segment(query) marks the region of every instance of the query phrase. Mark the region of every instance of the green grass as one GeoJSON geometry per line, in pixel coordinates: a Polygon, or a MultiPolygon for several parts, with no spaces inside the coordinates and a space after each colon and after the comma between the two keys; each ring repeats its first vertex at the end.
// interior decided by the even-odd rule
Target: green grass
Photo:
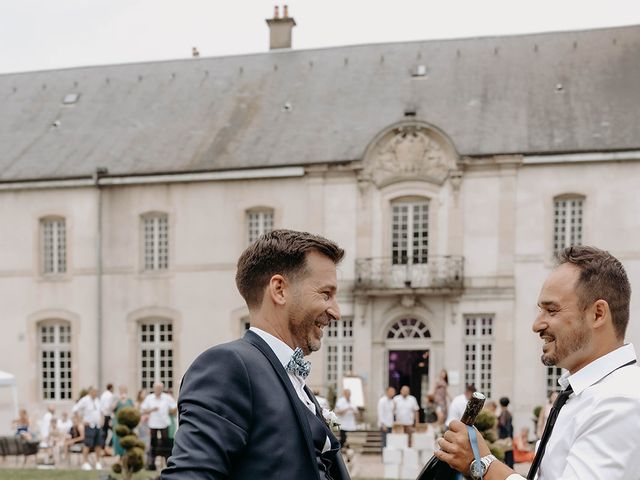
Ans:
{"type": "MultiPolygon", "coordinates": [[[[4,468],[0,468],[0,480],[98,480],[105,477],[109,474],[113,477],[118,479],[121,477],[108,470],[96,471],[84,471],[77,469],[47,469],[21,468],[14,469],[4,468]]],[[[159,472],[140,472],[133,477],[137,480],[149,480],[158,477],[159,472]]]]}
{"type": "MultiPolygon", "coordinates": [[[[106,477],[108,473],[113,477],[118,479],[121,477],[107,470],[97,471],[82,471],[78,469],[47,469],[47,470],[28,468],[0,468],[0,480],[98,480],[102,477],[106,477]]],[[[133,477],[137,480],[148,480],[157,478],[160,472],[140,472],[133,477]]],[[[355,478],[352,480],[375,480],[377,479],[355,478]]]]}

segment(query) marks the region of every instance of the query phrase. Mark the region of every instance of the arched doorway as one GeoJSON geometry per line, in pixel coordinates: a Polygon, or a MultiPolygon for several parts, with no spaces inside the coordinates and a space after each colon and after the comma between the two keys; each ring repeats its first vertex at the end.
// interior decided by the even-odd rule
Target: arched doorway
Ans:
{"type": "Polygon", "coordinates": [[[403,385],[409,385],[412,395],[416,397],[421,407],[428,392],[429,379],[430,343],[431,335],[427,324],[423,320],[413,317],[404,317],[394,322],[387,331],[385,344],[387,352],[388,380],[388,385],[394,387],[398,392],[403,385]]]}

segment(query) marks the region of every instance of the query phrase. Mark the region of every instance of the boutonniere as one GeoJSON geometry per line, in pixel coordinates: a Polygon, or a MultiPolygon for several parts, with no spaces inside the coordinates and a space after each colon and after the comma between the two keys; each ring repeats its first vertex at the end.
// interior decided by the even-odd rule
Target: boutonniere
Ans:
{"type": "Polygon", "coordinates": [[[334,431],[338,431],[340,426],[337,415],[331,410],[324,408],[322,412],[323,417],[327,425],[330,429],[334,431]]]}

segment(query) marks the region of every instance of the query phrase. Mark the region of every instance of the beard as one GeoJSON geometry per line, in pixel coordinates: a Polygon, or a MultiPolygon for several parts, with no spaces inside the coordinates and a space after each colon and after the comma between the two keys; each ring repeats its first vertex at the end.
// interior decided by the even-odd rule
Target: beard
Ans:
{"type": "Polygon", "coordinates": [[[314,351],[318,351],[321,347],[321,341],[322,333],[319,337],[316,332],[316,322],[320,322],[323,325],[328,325],[330,319],[325,311],[321,315],[317,316],[301,307],[299,302],[296,302],[291,310],[289,314],[289,328],[296,345],[300,347],[305,355],[307,355],[314,351]]]}
{"type": "Polygon", "coordinates": [[[576,327],[572,330],[564,333],[560,340],[554,335],[548,332],[541,332],[540,336],[546,336],[551,338],[554,343],[554,347],[551,352],[542,354],[541,359],[542,363],[546,366],[556,366],[569,356],[577,352],[589,343],[592,335],[586,324],[586,318],[583,317],[576,327]]]}

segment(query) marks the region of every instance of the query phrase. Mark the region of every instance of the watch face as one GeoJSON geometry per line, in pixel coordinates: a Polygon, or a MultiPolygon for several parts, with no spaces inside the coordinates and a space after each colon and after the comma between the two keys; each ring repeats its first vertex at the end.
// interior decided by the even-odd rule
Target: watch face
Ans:
{"type": "Polygon", "coordinates": [[[473,461],[471,464],[470,469],[470,473],[473,478],[481,478],[482,474],[482,463],[480,462],[473,461]]]}

